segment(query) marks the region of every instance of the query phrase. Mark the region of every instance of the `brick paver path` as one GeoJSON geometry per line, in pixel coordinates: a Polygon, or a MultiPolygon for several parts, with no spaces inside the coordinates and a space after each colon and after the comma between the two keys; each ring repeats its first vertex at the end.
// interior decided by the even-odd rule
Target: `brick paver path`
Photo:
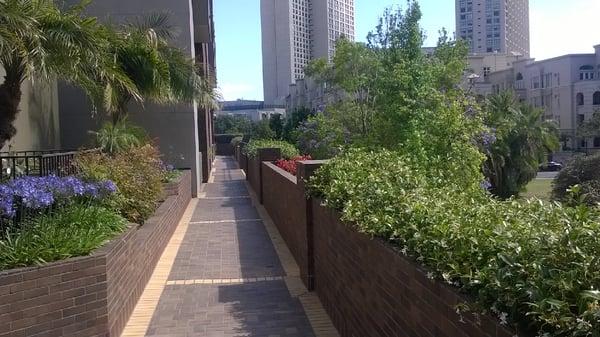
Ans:
{"type": "Polygon", "coordinates": [[[146,336],[161,337],[215,336],[226,337],[240,336],[267,337],[306,337],[315,335],[298,298],[291,295],[284,280],[286,275],[263,222],[249,195],[243,174],[231,158],[219,157],[215,163],[214,182],[207,184],[204,189],[205,195],[199,200],[179,246],[167,280],[146,332],[146,336]]]}

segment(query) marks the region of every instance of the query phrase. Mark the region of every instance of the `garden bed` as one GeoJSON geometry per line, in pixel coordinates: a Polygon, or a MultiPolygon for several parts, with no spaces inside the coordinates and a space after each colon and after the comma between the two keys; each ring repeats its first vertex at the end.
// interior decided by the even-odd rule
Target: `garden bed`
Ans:
{"type": "Polygon", "coordinates": [[[0,272],[0,337],[17,336],[29,336],[40,334],[55,336],[119,336],[128,320],[151,275],[156,264],[191,199],[191,175],[189,171],[185,171],[178,183],[177,193],[169,195],[160,205],[151,218],[147,220],[143,226],[132,225],[122,234],[89,256],[74,258],[44,265],[40,267],[23,268],[0,272]]]}

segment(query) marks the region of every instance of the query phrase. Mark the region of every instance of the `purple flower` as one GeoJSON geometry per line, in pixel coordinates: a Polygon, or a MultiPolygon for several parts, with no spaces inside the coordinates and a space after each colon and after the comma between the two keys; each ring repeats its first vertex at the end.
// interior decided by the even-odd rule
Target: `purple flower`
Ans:
{"type": "Polygon", "coordinates": [[[485,180],[480,183],[480,187],[485,190],[487,190],[491,189],[492,185],[488,180],[485,180]]]}

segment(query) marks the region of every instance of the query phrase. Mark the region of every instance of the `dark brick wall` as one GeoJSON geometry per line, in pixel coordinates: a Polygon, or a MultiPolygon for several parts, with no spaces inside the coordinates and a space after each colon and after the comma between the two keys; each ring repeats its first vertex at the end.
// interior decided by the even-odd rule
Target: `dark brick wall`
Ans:
{"type": "Polygon", "coordinates": [[[235,155],[234,154],[234,149],[232,145],[231,144],[231,140],[236,137],[240,136],[242,135],[224,134],[218,134],[220,135],[215,135],[216,149],[216,155],[229,156],[235,155]]]}
{"type": "Polygon", "coordinates": [[[307,219],[305,205],[307,202],[303,187],[297,184],[297,178],[273,164],[268,162],[263,162],[263,204],[279,231],[299,266],[302,279],[307,287],[309,283],[308,244],[307,219]]]}
{"type": "Polygon", "coordinates": [[[261,163],[266,161],[269,162],[273,162],[281,158],[281,150],[277,148],[264,148],[262,149],[258,149],[258,152],[256,156],[251,158],[249,157],[247,161],[247,166],[246,175],[250,185],[258,197],[261,204],[263,203],[262,178],[262,167],[261,163]]]}
{"type": "Polygon", "coordinates": [[[481,324],[476,324],[473,316],[467,314],[463,318],[466,323],[460,323],[460,318],[456,313],[456,305],[467,302],[458,293],[440,282],[429,280],[423,270],[381,241],[372,239],[360,233],[350,225],[341,222],[338,213],[320,205],[319,201],[313,200],[315,285],[319,297],[342,337],[417,336],[432,337],[511,337],[516,334],[505,329],[494,320],[486,316],[481,316],[481,324]]]}
{"type": "Polygon", "coordinates": [[[179,194],[167,198],[160,206],[153,217],[143,226],[132,225],[127,231],[90,256],[75,258],[38,267],[18,269],[0,272],[0,337],[51,336],[80,336],[84,337],[103,336],[119,336],[130,315],[171,235],[191,198],[191,175],[188,170],[183,176],[179,185],[179,194]]]}

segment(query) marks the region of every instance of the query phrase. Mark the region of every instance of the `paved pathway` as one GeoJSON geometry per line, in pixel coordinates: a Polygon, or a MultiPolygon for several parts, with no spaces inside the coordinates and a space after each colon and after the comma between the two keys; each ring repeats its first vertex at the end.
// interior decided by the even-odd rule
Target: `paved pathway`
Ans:
{"type": "Polygon", "coordinates": [[[266,215],[254,206],[242,172],[230,157],[217,157],[211,183],[205,185],[203,196],[195,202],[195,207],[189,209],[176,231],[160,261],[122,336],[177,337],[200,336],[306,337],[337,336],[314,294],[308,294],[299,281],[297,270],[272,225],[264,219],[266,215]]]}

